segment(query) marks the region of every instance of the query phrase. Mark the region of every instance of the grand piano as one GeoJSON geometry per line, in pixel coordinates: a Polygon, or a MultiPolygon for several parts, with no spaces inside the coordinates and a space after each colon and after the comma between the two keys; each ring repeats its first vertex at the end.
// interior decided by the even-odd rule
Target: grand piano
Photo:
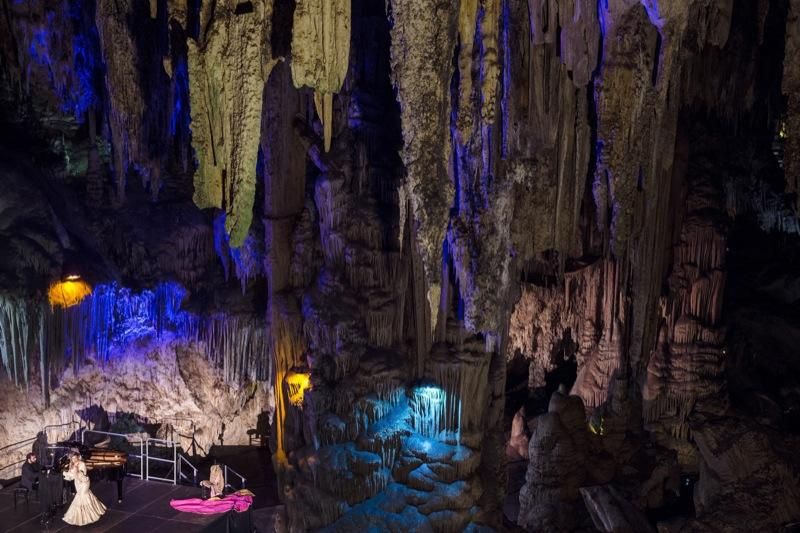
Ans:
{"type": "Polygon", "coordinates": [[[127,473],[128,453],[123,451],[106,448],[89,447],[79,442],[66,441],[57,443],[58,448],[65,449],[64,453],[57,462],[60,472],[65,472],[69,467],[69,456],[70,450],[77,449],[86,465],[89,477],[94,481],[101,479],[117,482],[118,503],[122,501],[122,488],[123,480],[127,473]]]}

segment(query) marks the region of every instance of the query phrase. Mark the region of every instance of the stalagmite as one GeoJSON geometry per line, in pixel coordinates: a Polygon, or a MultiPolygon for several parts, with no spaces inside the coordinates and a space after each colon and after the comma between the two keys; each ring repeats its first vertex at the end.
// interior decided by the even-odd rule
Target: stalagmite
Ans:
{"type": "Polygon", "coordinates": [[[192,143],[199,164],[194,177],[194,202],[199,208],[218,207],[226,212],[225,227],[231,239],[231,246],[239,247],[246,237],[251,223],[255,191],[257,157],[259,144],[264,86],[276,61],[269,46],[269,37],[271,30],[272,0],[252,1],[252,11],[237,12],[235,1],[221,0],[202,5],[213,5],[213,19],[203,21],[199,41],[188,40],[189,80],[190,84],[192,143]]]}
{"type": "Polygon", "coordinates": [[[307,86],[315,89],[314,100],[316,110],[324,129],[324,150],[329,152],[333,133],[333,95],[341,89],[348,71],[350,48],[351,0],[299,0],[294,11],[294,21],[292,35],[292,78],[296,88],[307,86]]]}

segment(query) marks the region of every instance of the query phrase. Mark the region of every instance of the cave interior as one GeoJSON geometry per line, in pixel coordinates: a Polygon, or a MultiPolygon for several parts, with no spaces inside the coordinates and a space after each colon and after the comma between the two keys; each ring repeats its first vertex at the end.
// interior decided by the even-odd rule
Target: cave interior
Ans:
{"type": "Polygon", "coordinates": [[[800,531],[800,35],[799,0],[0,0],[0,484],[13,479],[38,432],[58,441],[78,431],[112,432],[165,441],[192,463],[258,448],[275,531],[572,531],[635,532],[800,531]]]}

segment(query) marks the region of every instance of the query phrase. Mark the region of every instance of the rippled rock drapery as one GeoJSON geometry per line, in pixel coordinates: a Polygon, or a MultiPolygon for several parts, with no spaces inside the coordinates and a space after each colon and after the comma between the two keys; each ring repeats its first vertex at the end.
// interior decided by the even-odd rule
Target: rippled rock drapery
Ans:
{"type": "MultiPolygon", "coordinates": [[[[720,210],[721,194],[709,182],[707,177],[700,175],[689,177],[688,205],[681,229],[680,238],[674,250],[674,263],[668,282],[671,290],[663,305],[664,313],[658,344],[649,359],[646,382],[642,391],[645,408],[645,418],[649,421],[668,419],[667,428],[678,440],[685,440],[688,433],[687,418],[695,404],[709,398],[723,400],[725,348],[725,330],[721,323],[722,299],[726,277],[725,262],[725,222],[720,210]]],[[[693,168],[689,172],[702,172],[693,168]]]]}
{"type": "Polygon", "coordinates": [[[259,145],[264,86],[275,63],[269,44],[271,29],[272,0],[263,0],[250,3],[251,10],[240,10],[234,2],[223,0],[203,8],[199,40],[188,42],[189,81],[192,122],[192,142],[198,162],[194,178],[194,201],[200,208],[217,207],[226,212],[225,227],[235,248],[241,245],[250,227],[255,193],[256,163],[259,145]]]}

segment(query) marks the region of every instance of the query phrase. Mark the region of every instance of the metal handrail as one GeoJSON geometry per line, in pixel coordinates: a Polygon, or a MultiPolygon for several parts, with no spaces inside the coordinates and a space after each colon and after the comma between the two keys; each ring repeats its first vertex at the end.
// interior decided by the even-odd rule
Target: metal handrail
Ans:
{"type": "MultiPolygon", "coordinates": [[[[22,447],[26,445],[29,445],[37,439],[34,437],[32,438],[26,439],[8,445],[2,448],[0,448],[0,452],[4,452],[6,454],[16,448],[22,447]]],[[[10,463],[0,467],[0,473],[10,467],[18,467],[22,463],[24,463],[25,459],[23,459],[10,463]]]]}
{"type": "MultiPolygon", "coordinates": [[[[49,442],[50,440],[48,433],[48,430],[65,426],[73,426],[77,425],[78,426],[76,431],[80,431],[83,429],[79,421],[73,420],[72,421],[61,423],[63,424],[53,424],[45,426],[42,431],[47,435],[49,442]]],[[[58,441],[63,439],[55,438],[54,441],[58,441]]]]}
{"type": "MultiPolygon", "coordinates": [[[[182,454],[178,454],[179,465],[184,463],[192,469],[193,473],[193,485],[197,486],[197,477],[198,469],[182,454]]],[[[183,476],[182,468],[179,466],[179,476],[183,476]]]]}
{"type": "MultiPolygon", "coordinates": [[[[12,443],[0,448],[0,452],[5,454],[17,447],[19,447],[30,444],[36,441],[37,437],[32,437],[12,443]]],[[[41,430],[47,435],[48,430],[69,425],[78,425],[78,432],[81,428],[79,421],[72,420],[61,424],[52,424],[44,426],[45,427],[41,430]]],[[[23,460],[16,461],[0,467],[0,472],[10,467],[19,465],[25,461],[23,460]]]]}
{"type": "Polygon", "coordinates": [[[146,439],[146,479],[148,480],[153,479],[161,481],[172,482],[173,484],[177,484],[178,476],[178,470],[179,466],[177,456],[177,447],[173,441],[163,439],[151,438],[146,439]],[[173,478],[171,479],[154,476],[151,476],[149,472],[149,467],[150,461],[155,461],[169,463],[173,463],[173,478]],[[167,444],[167,447],[172,447],[173,454],[173,458],[172,460],[155,457],[150,456],[149,448],[151,442],[167,444]]]}
{"type": "Polygon", "coordinates": [[[230,486],[228,482],[228,473],[229,471],[233,474],[240,478],[241,482],[241,488],[244,489],[246,484],[246,478],[225,464],[223,465],[224,473],[224,482],[225,486],[230,486]]]}
{"type": "MultiPolygon", "coordinates": [[[[25,462],[25,458],[16,462],[8,464],[2,467],[0,467],[0,471],[2,471],[8,468],[13,467],[18,467],[25,462]]],[[[17,476],[9,476],[12,477],[12,478],[17,476]]]]}
{"type": "Polygon", "coordinates": [[[88,433],[92,433],[104,435],[122,437],[132,444],[133,444],[131,437],[132,436],[139,441],[140,454],[130,453],[127,455],[140,458],[140,474],[131,473],[130,475],[144,480],[146,479],[144,469],[145,457],[144,442],[140,434],[136,433],[126,433],[128,434],[85,429],[81,435],[81,443],[85,444],[85,435],[88,433]]]}
{"type": "Polygon", "coordinates": [[[31,443],[36,440],[36,437],[32,437],[27,439],[26,439],[10,444],[7,445],[1,448],[0,447],[0,452],[4,452],[8,449],[21,445],[31,443]]]}

